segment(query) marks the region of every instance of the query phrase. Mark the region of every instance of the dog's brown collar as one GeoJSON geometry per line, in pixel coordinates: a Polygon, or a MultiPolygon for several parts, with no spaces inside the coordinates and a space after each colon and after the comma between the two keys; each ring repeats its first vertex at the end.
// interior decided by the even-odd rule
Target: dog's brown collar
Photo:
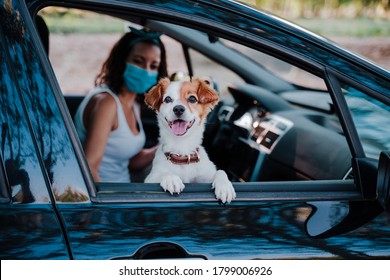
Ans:
{"type": "Polygon", "coordinates": [[[168,152],[164,153],[167,159],[168,160],[172,162],[174,164],[182,165],[187,164],[196,163],[200,161],[199,150],[199,148],[197,148],[194,152],[188,155],[181,155],[176,153],[170,152],[168,152]]]}

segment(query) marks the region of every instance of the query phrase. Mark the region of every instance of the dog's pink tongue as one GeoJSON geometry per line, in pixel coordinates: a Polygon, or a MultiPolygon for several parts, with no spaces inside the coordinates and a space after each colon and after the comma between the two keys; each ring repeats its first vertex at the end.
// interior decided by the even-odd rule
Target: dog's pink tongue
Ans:
{"type": "Polygon", "coordinates": [[[174,134],[178,136],[183,135],[186,131],[187,127],[187,123],[184,121],[177,121],[172,124],[172,130],[174,134]]]}

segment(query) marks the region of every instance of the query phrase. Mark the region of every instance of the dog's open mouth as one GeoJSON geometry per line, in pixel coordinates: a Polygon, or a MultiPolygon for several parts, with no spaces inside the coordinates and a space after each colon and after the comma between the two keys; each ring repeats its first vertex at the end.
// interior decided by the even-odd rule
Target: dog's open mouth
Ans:
{"type": "Polygon", "coordinates": [[[192,126],[194,123],[195,119],[191,121],[188,122],[181,119],[176,119],[178,120],[170,121],[167,120],[167,122],[173,133],[177,136],[181,136],[185,134],[192,126]]]}

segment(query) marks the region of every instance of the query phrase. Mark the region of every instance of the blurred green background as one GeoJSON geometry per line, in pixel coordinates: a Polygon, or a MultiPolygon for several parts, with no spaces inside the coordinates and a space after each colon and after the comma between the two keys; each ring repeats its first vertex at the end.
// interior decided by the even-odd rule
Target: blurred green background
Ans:
{"type": "MultiPolygon", "coordinates": [[[[373,36],[381,36],[385,37],[390,35],[390,0],[277,0],[245,0],[240,2],[242,2],[286,19],[317,33],[327,37],[338,36],[368,37],[373,36]]],[[[123,31],[123,25],[121,21],[114,20],[108,17],[102,17],[94,18],[94,15],[89,13],[78,10],[50,7],[42,11],[50,27],[50,31],[56,33],[78,33],[82,32],[91,33],[111,33],[123,31]],[[88,26],[82,19],[86,17],[90,17],[88,26]]]]}
{"type": "Polygon", "coordinates": [[[390,36],[390,0],[282,0],[278,1],[268,0],[244,0],[244,2],[254,6],[259,9],[267,11],[298,24],[310,30],[325,36],[353,36],[357,37],[366,36],[390,36]]]}

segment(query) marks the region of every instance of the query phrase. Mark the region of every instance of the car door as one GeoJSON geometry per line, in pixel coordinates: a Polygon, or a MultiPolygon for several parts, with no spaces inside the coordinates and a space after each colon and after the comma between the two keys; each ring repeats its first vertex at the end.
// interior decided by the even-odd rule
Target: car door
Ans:
{"type": "MultiPolygon", "coordinates": [[[[184,192],[176,197],[162,192],[157,184],[134,183],[130,184],[93,183],[63,99],[50,67],[46,64],[44,75],[51,81],[45,96],[51,98],[53,115],[58,125],[57,132],[62,133],[65,140],[61,143],[67,147],[67,154],[73,161],[72,177],[80,180],[69,185],[71,190],[80,185],[82,192],[88,190],[91,201],[79,194],[80,200],[66,201],[56,196],[56,206],[66,229],[69,247],[73,257],[77,259],[121,259],[175,257],[194,257],[211,259],[244,258],[366,258],[372,256],[388,256],[388,240],[381,228],[388,221],[382,215],[368,226],[361,226],[382,212],[382,207],[374,200],[372,178],[362,180],[337,178],[320,180],[262,181],[234,182],[238,199],[229,205],[221,205],[215,200],[209,184],[187,184],[184,192]],[[358,230],[340,237],[331,237],[360,227],[358,230]],[[366,236],[364,231],[375,229],[376,235],[366,236]],[[307,233],[313,237],[326,236],[331,238],[320,240],[307,237],[307,233]],[[356,221],[356,213],[363,213],[362,218],[356,221]]],[[[271,32],[281,32],[266,24],[261,29],[262,36],[248,31],[255,24],[262,25],[248,16],[236,21],[243,26],[241,33],[220,19],[239,17],[234,12],[211,7],[206,4],[194,5],[190,2],[140,4],[132,1],[124,2],[106,1],[107,11],[118,16],[135,15],[149,15],[153,9],[153,17],[163,20],[174,11],[176,15],[168,18],[178,24],[191,25],[202,30],[208,29],[218,34],[241,41],[254,48],[262,48],[268,53],[302,65],[304,69],[320,77],[327,86],[345,135],[345,144],[349,147],[355,176],[359,176],[362,167],[374,174],[376,170],[359,147],[360,142],[342,93],[342,83],[351,84],[343,73],[328,70],[325,62],[320,63],[307,53],[301,54],[295,48],[286,49],[280,46],[289,40],[286,34],[279,38],[271,32]],[[207,15],[220,15],[217,19],[207,15]]],[[[76,3],[77,7],[92,10],[96,7],[92,2],[83,7],[83,1],[70,1],[68,5],[76,3]]],[[[34,18],[37,7],[32,1],[29,11],[34,18]]],[[[48,127],[52,122],[36,123],[35,130],[40,126],[48,127]]],[[[45,139],[43,135],[36,135],[38,144],[45,139]]],[[[41,50],[39,57],[41,61],[48,63],[41,50]]],[[[32,107],[40,101],[30,97],[32,107]]],[[[354,85],[365,92],[368,86],[354,85]]],[[[42,48],[37,39],[33,45],[42,48]]],[[[295,44],[308,44],[306,40],[295,44]]],[[[21,14],[28,16],[22,8],[21,14]]],[[[96,4],[97,11],[102,8],[96,4]]],[[[291,41],[299,39],[291,37],[291,41]]],[[[64,171],[63,165],[59,170],[64,171]]],[[[31,109],[31,113],[38,111],[31,109]]]]}
{"type": "MultiPolygon", "coordinates": [[[[37,150],[37,145],[35,132],[27,111],[26,96],[39,96],[43,70],[39,68],[40,62],[35,52],[29,52],[34,49],[30,33],[25,31],[28,24],[19,14],[20,6],[14,1],[14,7],[1,2],[0,9],[0,42],[1,46],[0,61],[1,74],[0,79],[0,102],[1,106],[0,117],[1,128],[0,173],[0,225],[1,229],[0,240],[0,259],[69,259],[71,255],[68,246],[62,222],[56,212],[55,202],[49,180],[49,175],[43,167],[47,164],[50,157],[43,158],[37,150]]],[[[45,128],[42,127],[41,133],[46,134],[45,128]]]]}

